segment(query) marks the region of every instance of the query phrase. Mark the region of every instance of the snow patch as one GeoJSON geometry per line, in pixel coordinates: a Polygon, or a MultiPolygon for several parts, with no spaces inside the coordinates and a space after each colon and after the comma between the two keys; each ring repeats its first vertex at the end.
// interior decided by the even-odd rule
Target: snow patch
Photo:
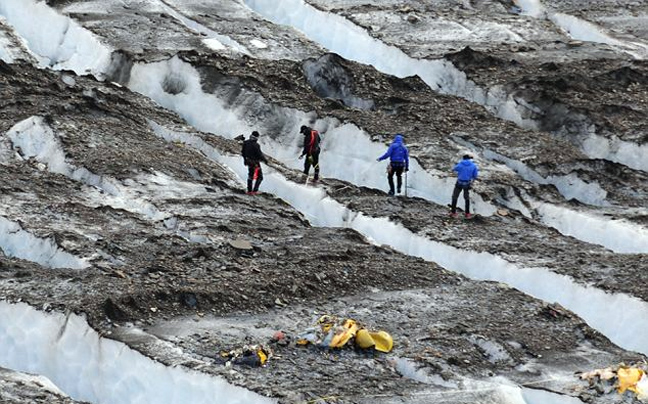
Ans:
{"type": "Polygon", "coordinates": [[[540,0],[513,0],[522,10],[522,14],[528,15],[535,18],[545,18],[552,22],[559,28],[572,38],[577,40],[605,44],[618,48],[637,59],[645,59],[648,54],[648,46],[640,43],[623,41],[615,38],[610,35],[602,28],[592,23],[574,16],[549,10],[543,5],[540,0]]]}
{"type": "Polygon", "coordinates": [[[41,65],[58,70],[72,70],[81,75],[89,73],[99,76],[107,69],[111,61],[111,51],[104,45],[91,33],[69,18],[58,13],[44,2],[38,2],[34,0],[0,0],[0,12],[27,43],[29,48],[35,53],[41,65]]]}
{"type": "Polygon", "coordinates": [[[33,116],[20,122],[12,127],[7,134],[13,143],[15,148],[19,148],[22,155],[25,159],[33,158],[47,165],[50,172],[61,174],[67,177],[103,191],[106,195],[101,196],[101,205],[107,205],[117,209],[121,209],[145,216],[151,220],[161,220],[170,216],[160,211],[150,203],[139,198],[129,195],[130,191],[114,183],[110,180],[91,172],[83,167],[78,168],[71,164],[67,163],[64,151],[51,127],[45,123],[42,117],[33,116]]]}
{"type": "Polygon", "coordinates": [[[85,259],[79,258],[66,252],[59,247],[53,239],[47,239],[39,238],[21,228],[20,224],[9,220],[7,218],[0,216],[0,247],[8,258],[15,257],[37,263],[48,268],[62,268],[83,269],[89,266],[85,259]]]}
{"type": "Polygon", "coordinates": [[[554,393],[544,390],[527,388],[523,388],[522,391],[523,398],[527,404],[581,404],[584,402],[576,397],[572,397],[567,395],[554,393]]]}
{"type": "Polygon", "coordinates": [[[405,358],[396,358],[394,361],[396,371],[406,378],[427,384],[450,388],[458,388],[457,383],[444,380],[440,375],[434,374],[428,374],[423,367],[419,367],[412,360],[405,358]]]}
{"type": "Polygon", "coordinates": [[[600,245],[618,253],[648,253],[648,230],[641,226],[622,220],[612,220],[608,218],[598,216],[592,213],[587,213],[539,201],[525,193],[519,196],[510,192],[503,198],[497,200],[510,209],[519,211],[528,218],[534,218],[529,208],[538,213],[541,222],[557,230],[562,234],[573,237],[586,242],[600,245]]]}
{"type": "Polygon", "coordinates": [[[502,361],[507,361],[511,359],[511,358],[507,351],[504,347],[497,343],[486,338],[481,336],[472,335],[469,337],[469,341],[481,349],[487,357],[491,363],[496,363],[502,361]]]}
{"type": "Polygon", "coordinates": [[[544,7],[539,0],[514,0],[514,3],[522,10],[522,14],[530,16],[535,18],[539,18],[543,16],[546,12],[544,7]]]}
{"type": "Polygon", "coordinates": [[[218,39],[212,38],[207,38],[209,39],[204,39],[202,40],[205,45],[211,49],[216,51],[225,50],[226,48],[218,39]]]}
{"type": "Polygon", "coordinates": [[[20,371],[44,375],[54,382],[62,390],[75,399],[105,404],[188,403],[196,404],[217,402],[225,404],[252,404],[271,403],[275,401],[227,383],[220,378],[177,367],[169,367],[148,358],[117,341],[101,338],[82,317],[72,314],[67,317],[60,313],[46,314],[38,311],[26,304],[11,304],[0,301],[0,318],[7,321],[0,322],[0,365],[20,371]]]}
{"type": "MultiPolygon", "coordinates": [[[[12,50],[12,45],[11,41],[7,38],[5,33],[2,31],[0,31],[0,59],[6,63],[11,64],[16,60],[16,56],[12,50]]],[[[0,20],[0,24],[2,24],[2,20],[0,20]]]]}
{"type": "Polygon", "coordinates": [[[226,49],[225,45],[230,47],[234,51],[250,56],[248,49],[231,38],[225,35],[220,34],[214,31],[192,19],[187,17],[168,4],[163,0],[159,0],[160,6],[170,15],[191,30],[199,34],[207,36],[209,38],[202,41],[213,50],[222,50],[226,49]],[[218,49],[219,44],[222,48],[218,49]]]}
{"type": "Polygon", "coordinates": [[[648,156],[648,144],[644,144],[640,145],[636,143],[624,141],[616,137],[610,139],[591,133],[582,142],[583,151],[591,158],[603,159],[619,163],[634,169],[648,172],[648,159],[645,157],[648,156]]]}
{"type": "Polygon", "coordinates": [[[541,217],[543,222],[549,223],[560,232],[587,242],[598,244],[620,253],[648,253],[648,230],[622,220],[611,220],[545,203],[530,201],[541,217]]]}
{"type": "Polygon", "coordinates": [[[484,149],[483,154],[488,159],[502,162],[517,173],[526,180],[538,184],[549,185],[554,185],[563,196],[568,200],[575,199],[587,204],[598,206],[610,206],[606,200],[607,192],[596,183],[587,183],[580,179],[575,173],[571,173],[565,176],[553,176],[543,177],[535,171],[522,162],[507,157],[488,149],[484,149]]]}
{"type": "Polygon", "coordinates": [[[259,49],[265,49],[269,46],[267,44],[257,39],[252,39],[250,42],[252,45],[259,49]]]}

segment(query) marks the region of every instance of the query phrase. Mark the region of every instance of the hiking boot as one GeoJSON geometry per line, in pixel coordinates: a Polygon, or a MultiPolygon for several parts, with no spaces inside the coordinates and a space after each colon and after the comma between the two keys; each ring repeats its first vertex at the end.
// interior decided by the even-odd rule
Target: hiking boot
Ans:
{"type": "Polygon", "coordinates": [[[471,219],[472,217],[471,213],[465,213],[465,218],[467,219],[471,219]]]}
{"type": "Polygon", "coordinates": [[[454,218],[458,217],[458,214],[455,212],[450,212],[449,215],[450,217],[454,218]]]}
{"type": "Polygon", "coordinates": [[[402,193],[401,192],[401,188],[398,188],[397,191],[398,194],[402,193]]]}
{"type": "Polygon", "coordinates": [[[388,193],[389,196],[394,196],[394,191],[392,190],[391,189],[388,193]]]}

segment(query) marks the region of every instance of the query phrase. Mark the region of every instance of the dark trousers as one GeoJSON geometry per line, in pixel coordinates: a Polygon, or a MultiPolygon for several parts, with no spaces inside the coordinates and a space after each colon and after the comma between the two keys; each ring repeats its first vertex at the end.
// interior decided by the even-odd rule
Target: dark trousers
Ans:
{"type": "Polygon", "coordinates": [[[470,183],[461,183],[457,182],[455,185],[452,196],[452,200],[451,211],[452,213],[456,213],[457,202],[459,195],[463,190],[463,194],[465,202],[465,208],[464,212],[469,214],[470,210],[470,201],[469,197],[470,183]]]}
{"type": "Polygon", "coordinates": [[[394,174],[396,174],[397,180],[397,192],[400,193],[402,186],[402,176],[404,169],[404,164],[400,163],[392,163],[388,167],[388,182],[390,189],[389,193],[394,195],[394,179],[393,181],[394,174]]]}
{"type": "Polygon", "coordinates": [[[263,175],[261,167],[260,162],[248,161],[248,168],[247,191],[250,192],[257,192],[261,183],[263,179],[263,175]]]}
{"type": "Polygon", "coordinates": [[[304,173],[308,176],[311,166],[314,168],[314,179],[317,180],[319,179],[319,173],[320,169],[319,164],[319,151],[311,154],[306,155],[304,163],[304,173]]]}

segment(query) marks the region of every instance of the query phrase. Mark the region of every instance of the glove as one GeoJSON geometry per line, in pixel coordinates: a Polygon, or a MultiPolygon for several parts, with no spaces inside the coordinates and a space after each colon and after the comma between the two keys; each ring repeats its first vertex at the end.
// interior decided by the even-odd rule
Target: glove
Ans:
{"type": "Polygon", "coordinates": [[[376,161],[379,162],[382,160],[379,158],[377,158],[376,161]]]}
{"type": "Polygon", "coordinates": [[[409,169],[407,166],[405,169],[405,172],[408,172],[409,170],[409,169]]]}
{"type": "Polygon", "coordinates": [[[301,154],[298,158],[298,159],[302,159],[304,156],[304,154],[301,154]]]}

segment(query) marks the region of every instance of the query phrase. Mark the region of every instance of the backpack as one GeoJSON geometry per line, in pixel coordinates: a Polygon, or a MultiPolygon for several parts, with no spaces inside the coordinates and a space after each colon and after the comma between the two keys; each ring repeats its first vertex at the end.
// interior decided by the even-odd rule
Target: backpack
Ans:
{"type": "Polygon", "coordinates": [[[320,151],[320,141],[321,141],[319,133],[317,130],[311,130],[309,143],[308,144],[308,149],[307,147],[308,154],[311,154],[316,153],[320,151]]]}
{"type": "Polygon", "coordinates": [[[390,160],[396,162],[405,162],[406,150],[405,146],[403,144],[399,144],[393,148],[391,153],[390,160]]]}

